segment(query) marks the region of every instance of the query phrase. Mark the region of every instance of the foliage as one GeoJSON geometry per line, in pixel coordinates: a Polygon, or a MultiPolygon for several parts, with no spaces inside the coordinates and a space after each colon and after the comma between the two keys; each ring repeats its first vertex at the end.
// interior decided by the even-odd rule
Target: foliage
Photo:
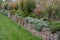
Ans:
{"type": "Polygon", "coordinates": [[[7,9],[7,3],[2,3],[1,6],[2,9],[7,9]]]}
{"type": "Polygon", "coordinates": [[[35,19],[31,17],[27,17],[24,19],[28,22],[27,23],[35,24],[39,21],[36,21],[39,19],[35,19]]]}
{"type": "Polygon", "coordinates": [[[23,11],[23,15],[24,17],[29,15],[34,11],[32,10],[36,7],[35,2],[34,0],[25,0],[27,1],[22,0],[24,1],[20,3],[20,10],[23,11]],[[24,14],[25,14],[25,15],[24,16],[24,14]]]}
{"type": "Polygon", "coordinates": [[[10,10],[10,12],[16,12],[16,10],[10,10]]]}
{"type": "Polygon", "coordinates": [[[6,16],[7,16],[8,10],[2,9],[1,11],[0,9],[0,13],[1,13],[6,16]]]}
{"type": "Polygon", "coordinates": [[[28,16],[26,12],[24,11],[18,10],[16,11],[17,15],[24,17],[28,16]]]}
{"type": "Polygon", "coordinates": [[[42,26],[47,27],[49,26],[49,22],[47,21],[42,21],[45,19],[40,19],[29,17],[27,17],[25,18],[26,22],[27,22],[35,25],[35,29],[39,31],[40,29],[41,31],[42,26]]]}
{"type": "Polygon", "coordinates": [[[47,27],[48,29],[49,23],[48,21],[41,21],[40,19],[39,23],[36,24],[35,29],[39,31],[42,31],[40,30],[44,27],[47,27]]]}
{"type": "Polygon", "coordinates": [[[60,6],[59,6],[56,11],[57,11],[56,14],[57,17],[60,18],[60,6]]]}
{"type": "Polygon", "coordinates": [[[16,11],[17,15],[24,17],[24,18],[28,16],[31,17],[36,17],[34,13],[31,13],[29,14],[24,11],[18,10],[16,11]],[[27,16],[27,14],[28,14],[28,15],[27,16]]]}
{"type": "Polygon", "coordinates": [[[40,0],[40,3],[37,4],[37,5],[39,8],[36,9],[36,11],[35,11],[37,15],[39,15],[39,11],[38,10],[40,10],[40,16],[39,17],[45,17],[50,19],[53,19],[56,20],[58,18],[59,19],[60,18],[60,15],[59,15],[60,14],[60,5],[59,5],[60,3],[59,3],[60,1],[59,0],[47,0],[47,1],[46,0],[40,0]],[[42,7],[42,11],[41,11],[41,8],[40,7],[42,7]],[[55,13],[52,13],[54,11],[55,13]],[[59,1],[59,2],[58,1],[59,1]],[[41,13],[42,12],[42,13],[41,13]]]}
{"type": "Polygon", "coordinates": [[[7,2],[3,3],[3,6],[1,6],[8,10],[13,10],[13,9],[17,10],[18,9],[18,5],[19,4],[10,2],[7,2]]]}
{"type": "Polygon", "coordinates": [[[31,13],[27,16],[36,18],[37,16],[33,13],[31,13]]]}
{"type": "Polygon", "coordinates": [[[50,27],[51,31],[51,32],[55,32],[60,30],[60,21],[51,21],[49,29],[50,27]]]}
{"type": "Polygon", "coordinates": [[[45,7],[44,11],[43,9],[43,17],[47,17],[46,18],[57,20],[55,19],[60,18],[59,15],[60,17],[59,13],[60,15],[60,6],[56,5],[52,6],[45,7]]]}
{"type": "Polygon", "coordinates": [[[35,3],[34,0],[29,0],[31,1],[27,1],[25,5],[25,7],[28,12],[32,12],[35,7],[35,3]]]}
{"type": "Polygon", "coordinates": [[[23,14],[21,10],[17,10],[16,13],[20,16],[23,14]]]}
{"type": "Polygon", "coordinates": [[[52,3],[52,5],[50,5],[51,11],[50,9],[50,14],[51,16],[50,17],[54,18],[52,19],[56,18],[54,19],[60,18],[58,14],[60,14],[60,5],[56,2],[59,0],[53,0],[52,3]],[[55,11],[54,12],[54,13],[51,12],[55,11]]]}
{"type": "Polygon", "coordinates": [[[12,9],[14,10],[9,10],[12,14],[16,14],[16,10],[12,9]]]}

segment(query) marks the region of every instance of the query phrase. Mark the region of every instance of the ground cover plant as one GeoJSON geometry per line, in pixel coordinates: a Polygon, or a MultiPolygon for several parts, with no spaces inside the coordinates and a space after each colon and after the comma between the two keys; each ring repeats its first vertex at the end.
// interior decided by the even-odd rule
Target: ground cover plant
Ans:
{"type": "Polygon", "coordinates": [[[51,32],[55,33],[53,32],[60,31],[60,21],[51,21],[50,23],[50,27],[49,27],[51,31],[51,32]]]}
{"type": "Polygon", "coordinates": [[[44,19],[43,18],[39,19],[38,18],[26,17],[25,19],[27,23],[29,23],[35,25],[34,29],[38,30],[36,31],[42,31],[40,30],[44,27],[43,26],[47,28],[48,28],[49,24],[49,21],[44,21],[44,19]]]}

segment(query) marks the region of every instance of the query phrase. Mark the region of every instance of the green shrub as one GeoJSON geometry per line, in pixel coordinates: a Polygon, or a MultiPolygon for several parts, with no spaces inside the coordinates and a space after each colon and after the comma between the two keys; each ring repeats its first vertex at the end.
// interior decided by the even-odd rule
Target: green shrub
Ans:
{"type": "Polygon", "coordinates": [[[27,23],[31,23],[33,21],[32,19],[34,18],[30,17],[26,17],[25,20],[27,23]],[[30,21],[31,19],[31,22],[30,21]]]}
{"type": "Polygon", "coordinates": [[[24,13],[20,10],[17,10],[16,13],[20,16],[24,13]]]}
{"type": "Polygon", "coordinates": [[[8,10],[2,9],[1,11],[0,9],[0,13],[1,13],[6,16],[7,16],[8,10]]]}
{"type": "Polygon", "coordinates": [[[56,10],[56,15],[60,20],[60,5],[56,10]]]}
{"type": "Polygon", "coordinates": [[[14,10],[9,10],[12,14],[16,14],[16,10],[12,9],[14,10]]]}
{"type": "Polygon", "coordinates": [[[23,3],[21,2],[20,6],[23,11],[32,12],[33,10],[36,6],[35,1],[33,0],[27,0],[23,3]]]}
{"type": "Polygon", "coordinates": [[[28,16],[27,14],[29,13],[26,13],[26,11],[17,10],[17,13],[16,11],[17,15],[24,17],[24,18],[28,16]]]}
{"type": "Polygon", "coordinates": [[[27,16],[32,17],[36,18],[36,15],[33,13],[32,13],[27,16]]]}
{"type": "Polygon", "coordinates": [[[51,32],[55,32],[60,30],[60,21],[51,21],[49,29],[50,27],[51,31],[51,32]]]}
{"type": "Polygon", "coordinates": [[[47,21],[41,21],[40,19],[39,24],[38,22],[35,26],[35,29],[39,31],[44,27],[48,27],[49,26],[49,22],[47,21]]]}
{"type": "Polygon", "coordinates": [[[38,23],[38,21],[39,19],[31,17],[26,17],[25,20],[29,23],[34,24],[38,23]]]}
{"type": "Polygon", "coordinates": [[[42,21],[45,19],[40,19],[29,17],[27,17],[25,18],[26,22],[27,22],[36,26],[34,28],[38,31],[40,31],[42,27],[42,26],[47,27],[49,26],[49,22],[47,21],[42,21]]]}
{"type": "Polygon", "coordinates": [[[4,10],[2,14],[6,16],[7,16],[8,10],[4,10]]]}
{"type": "Polygon", "coordinates": [[[28,16],[31,17],[36,17],[34,13],[29,13],[31,14],[26,13],[26,11],[17,10],[16,13],[20,16],[24,17],[24,18],[28,16]]]}
{"type": "Polygon", "coordinates": [[[24,17],[31,16],[32,13],[34,8],[36,7],[35,2],[34,0],[27,0],[20,3],[20,10],[24,13],[20,14],[24,17]]]}
{"type": "Polygon", "coordinates": [[[29,0],[31,1],[26,2],[25,6],[26,4],[26,8],[28,12],[32,12],[33,10],[36,6],[34,0],[29,0]]]}

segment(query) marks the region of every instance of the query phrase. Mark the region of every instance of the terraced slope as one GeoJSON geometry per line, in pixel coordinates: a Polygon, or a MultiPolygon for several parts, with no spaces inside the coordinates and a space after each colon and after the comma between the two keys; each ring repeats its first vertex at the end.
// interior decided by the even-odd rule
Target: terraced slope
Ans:
{"type": "Polygon", "coordinates": [[[1,13],[0,16],[0,40],[42,40],[40,39],[42,38],[36,37],[29,32],[20,25],[17,24],[10,19],[5,16],[4,17],[1,13]]]}

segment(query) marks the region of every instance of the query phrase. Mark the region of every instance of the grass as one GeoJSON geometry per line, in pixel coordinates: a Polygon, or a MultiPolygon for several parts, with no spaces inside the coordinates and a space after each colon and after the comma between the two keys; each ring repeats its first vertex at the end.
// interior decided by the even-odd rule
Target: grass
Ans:
{"type": "Polygon", "coordinates": [[[18,25],[18,24],[14,22],[10,19],[5,16],[4,17],[1,13],[0,15],[0,40],[43,40],[39,37],[36,37],[24,28],[20,25],[18,25]]]}

